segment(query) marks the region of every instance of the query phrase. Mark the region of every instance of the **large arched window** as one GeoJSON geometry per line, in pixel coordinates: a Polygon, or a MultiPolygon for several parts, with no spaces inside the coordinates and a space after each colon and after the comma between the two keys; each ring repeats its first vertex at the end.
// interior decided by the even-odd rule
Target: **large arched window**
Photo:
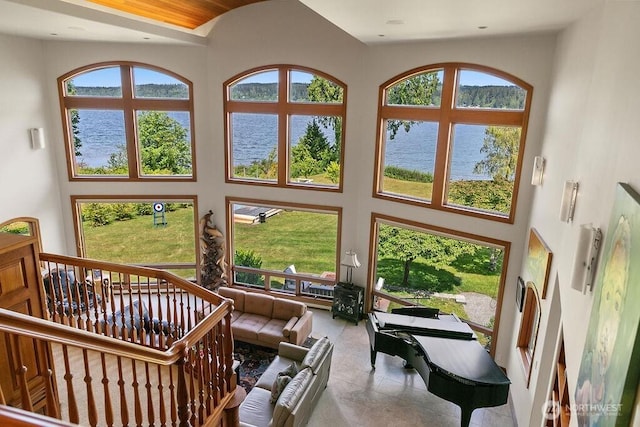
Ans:
{"type": "Polygon", "coordinates": [[[411,70],[384,83],[380,88],[378,139],[374,188],[374,197],[398,201],[513,223],[532,89],[531,85],[500,71],[475,65],[446,63],[411,70]]]}
{"type": "Polygon", "coordinates": [[[194,153],[192,83],[187,80],[168,71],[144,64],[118,62],[95,64],[71,71],[58,79],[69,174],[69,179],[146,180],[195,180],[195,157],[194,153]]]}
{"type": "Polygon", "coordinates": [[[346,86],[335,78],[313,69],[287,65],[277,65],[250,70],[230,79],[224,84],[225,98],[226,180],[230,182],[293,187],[300,187],[341,191],[346,102],[346,86]]]}

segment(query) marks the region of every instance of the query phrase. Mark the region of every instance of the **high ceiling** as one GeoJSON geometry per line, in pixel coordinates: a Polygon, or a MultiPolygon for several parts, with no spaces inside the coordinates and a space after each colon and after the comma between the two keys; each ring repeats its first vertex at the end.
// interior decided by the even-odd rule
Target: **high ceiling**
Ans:
{"type": "Polygon", "coordinates": [[[0,33],[11,34],[44,39],[85,40],[202,44],[208,44],[207,37],[219,15],[236,7],[252,7],[251,3],[265,1],[300,2],[362,42],[372,44],[405,41],[502,35],[553,31],[563,28],[599,4],[610,0],[333,0],[0,0],[0,33]]]}
{"type": "Polygon", "coordinates": [[[88,0],[88,1],[124,12],[158,21],[183,27],[190,29],[194,29],[221,15],[226,12],[235,8],[266,0],[183,0],[179,1],[171,0],[88,0]]]}

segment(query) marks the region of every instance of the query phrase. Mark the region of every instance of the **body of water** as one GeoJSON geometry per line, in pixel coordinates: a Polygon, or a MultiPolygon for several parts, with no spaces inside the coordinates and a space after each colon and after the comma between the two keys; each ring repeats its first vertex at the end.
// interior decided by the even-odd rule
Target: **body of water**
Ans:
{"type": "MultiPolygon", "coordinates": [[[[93,167],[106,166],[111,154],[118,152],[118,147],[125,144],[124,119],[122,111],[102,110],[79,110],[79,137],[82,143],[81,151],[82,155],[78,160],[88,166],[93,167]]],[[[392,141],[388,135],[385,150],[386,166],[394,166],[433,174],[438,124],[431,122],[421,122],[412,126],[408,133],[401,127],[392,141]]],[[[249,165],[252,161],[265,159],[277,143],[277,119],[275,115],[255,114],[234,114],[232,125],[234,142],[233,165],[249,165]]],[[[478,125],[456,125],[454,129],[454,141],[451,154],[451,180],[469,180],[488,179],[488,176],[472,173],[476,163],[485,157],[481,150],[486,126],[478,125]]],[[[291,121],[291,140],[297,142],[305,133],[307,125],[313,118],[309,116],[292,116],[291,121]]],[[[169,115],[190,131],[189,114],[184,112],[170,112],[169,115]]],[[[332,128],[320,127],[330,144],[335,144],[335,136],[332,128]]],[[[370,149],[375,150],[375,142],[371,140],[370,149]]]]}

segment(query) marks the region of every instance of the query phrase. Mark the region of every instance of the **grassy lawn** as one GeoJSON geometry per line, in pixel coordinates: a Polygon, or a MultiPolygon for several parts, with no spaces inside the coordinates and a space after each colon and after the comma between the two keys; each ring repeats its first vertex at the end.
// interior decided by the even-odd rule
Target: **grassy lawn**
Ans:
{"type": "Polygon", "coordinates": [[[319,274],[325,271],[335,271],[337,232],[337,215],[295,211],[282,211],[276,215],[269,217],[265,223],[251,224],[234,224],[234,250],[251,250],[262,258],[262,268],[278,271],[283,271],[287,266],[294,264],[298,273],[302,272],[319,274]]]}
{"type": "MultiPolygon", "coordinates": [[[[337,230],[337,215],[297,211],[282,211],[261,224],[235,224],[235,249],[251,250],[263,259],[262,268],[281,272],[291,264],[295,264],[297,272],[317,274],[335,270],[337,230]]],[[[193,209],[181,209],[166,213],[167,227],[153,227],[153,216],[142,216],[126,221],[117,221],[105,226],[95,227],[84,224],[87,257],[121,263],[195,263],[195,250],[193,216],[193,209]]],[[[477,292],[497,298],[501,267],[500,263],[493,272],[488,269],[489,249],[480,252],[474,256],[464,255],[449,265],[430,266],[425,259],[418,259],[412,263],[409,282],[412,288],[446,293],[477,292]]],[[[400,261],[393,259],[379,259],[376,276],[384,277],[386,286],[402,283],[403,266],[400,261]]],[[[456,313],[456,307],[439,306],[443,311],[456,313]]],[[[190,271],[177,271],[182,277],[193,276],[194,272],[190,271]]],[[[449,300],[442,303],[457,305],[449,300]]]]}
{"type": "MultiPolygon", "coordinates": [[[[398,293],[394,293],[394,295],[415,303],[415,304],[439,309],[442,313],[451,313],[456,315],[461,318],[468,318],[463,305],[452,300],[433,297],[425,298],[415,298],[413,294],[402,292],[398,293]]],[[[392,302],[389,306],[389,313],[393,307],[394,308],[403,307],[400,305],[392,302]]]]}
{"type": "Polygon", "coordinates": [[[153,216],[140,216],[124,221],[116,221],[105,226],[93,227],[85,223],[83,224],[86,250],[86,257],[95,259],[127,264],[156,263],[195,263],[194,218],[193,208],[183,208],[175,211],[166,213],[167,226],[153,226],[153,216]]]}
{"type": "Polygon", "coordinates": [[[393,193],[428,200],[430,200],[432,196],[432,183],[425,183],[402,180],[387,177],[383,177],[383,191],[387,193],[393,193]]]}

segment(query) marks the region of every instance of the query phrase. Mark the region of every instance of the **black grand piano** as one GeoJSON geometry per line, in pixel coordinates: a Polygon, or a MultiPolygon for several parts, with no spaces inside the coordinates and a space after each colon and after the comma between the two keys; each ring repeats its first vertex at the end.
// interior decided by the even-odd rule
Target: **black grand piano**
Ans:
{"type": "Polygon", "coordinates": [[[430,392],[461,407],[461,426],[465,427],[469,425],[472,412],[477,408],[497,406],[507,403],[510,381],[482,346],[477,342],[475,334],[467,324],[462,322],[454,315],[437,315],[422,308],[400,310],[404,314],[375,312],[369,313],[366,325],[371,347],[371,365],[375,368],[376,355],[378,351],[405,359],[405,368],[416,368],[430,392]]]}

